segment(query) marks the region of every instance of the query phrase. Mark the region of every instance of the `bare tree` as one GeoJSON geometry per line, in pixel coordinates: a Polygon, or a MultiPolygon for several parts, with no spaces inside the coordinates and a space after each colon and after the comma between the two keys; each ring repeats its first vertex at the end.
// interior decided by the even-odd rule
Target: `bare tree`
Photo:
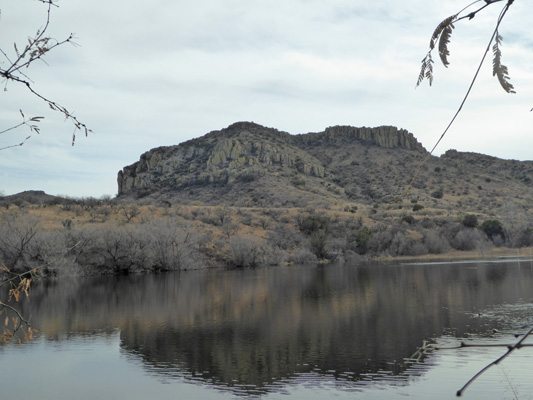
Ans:
{"type": "Polygon", "coordinates": [[[121,210],[123,215],[126,219],[127,224],[128,223],[132,221],[131,220],[140,214],[140,210],[138,206],[135,204],[129,204],[121,207],[121,210]]]}

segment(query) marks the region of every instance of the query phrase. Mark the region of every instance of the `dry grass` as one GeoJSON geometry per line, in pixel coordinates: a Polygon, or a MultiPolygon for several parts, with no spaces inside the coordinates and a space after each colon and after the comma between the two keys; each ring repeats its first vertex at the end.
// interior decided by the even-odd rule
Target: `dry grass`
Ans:
{"type": "Polygon", "coordinates": [[[471,260],[491,260],[508,258],[511,259],[533,259],[533,248],[527,247],[518,249],[514,249],[503,247],[493,247],[482,252],[478,250],[466,251],[450,250],[442,254],[427,254],[414,257],[408,256],[410,257],[377,257],[376,260],[391,261],[409,261],[413,260],[428,261],[448,261],[471,260]]]}
{"type": "MultiPolygon", "coordinates": [[[[414,203],[392,204],[375,206],[351,203],[340,203],[336,209],[285,208],[234,207],[195,205],[140,205],[133,203],[120,203],[112,201],[91,206],[85,204],[70,206],[60,205],[38,206],[34,205],[19,207],[0,208],[0,217],[4,214],[26,214],[38,220],[41,228],[46,231],[57,231],[65,229],[67,223],[74,228],[137,225],[141,225],[155,220],[172,219],[184,226],[188,226],[197,235],[204,236],[208,242],[204,245],[222,258],[228,254],[230,238],[234,236],[244,237],[262,243],[268,243],[270,234],[281,225],[294,236],[308,241],[310,237],[304,237],[300,231],[297,219],[314,214],[328,217],[334,230],[329,236],[335,240],[341,241],[347,238],[362,226],[372,229],[382,226],[403,225],[402,232],[406,240],[423,242],[424,234],[419,223],[412,225],[400,222],[404,215],[413,215],[418,223],[426,218],[430,220],[444,219],[459,224],[465,214],[428,207],[416,212],[411,211],[414,203]],[[137,208],[138,213],[129,222],[123,211],[129,207],[137,208]],[[357,211],[353,212],[346,211],[355,206],[357,211]]],[[[483,251],[463,251],[453,250],[440,254],[417,255],[416,259],[426,260],[493,259],[500,257],[530,256],[530,249],[490,248],[485,245],[483,251]]],[[[381,257],[376,259],[387,260],[405,260],[415,258],[414,257],[381,257]]],[[[288,252],[301,250],[299,248],[290,248],[288,252]]],[[[483,218],[481,213],[478,218],[483,218]]]]}

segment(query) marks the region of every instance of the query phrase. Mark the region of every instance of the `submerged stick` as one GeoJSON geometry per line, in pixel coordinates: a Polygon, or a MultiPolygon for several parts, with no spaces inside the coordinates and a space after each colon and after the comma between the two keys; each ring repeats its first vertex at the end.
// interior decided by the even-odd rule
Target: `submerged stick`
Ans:
{"type": "Polygon", "coordinates": [[[516,344],[508,346],[508,351],[498,359],[489,364],[481,370],[464,385],[461,389],[457,391],[456,396],[460,397],[471,383],[472,383],[480,376],[486,371],[493,366],[497,365],[503,360],[510,355],[513,351],[522,347],[531,346],[529,345],[522,345],[523,341],[533,332],[533,326],[516,344]]]}

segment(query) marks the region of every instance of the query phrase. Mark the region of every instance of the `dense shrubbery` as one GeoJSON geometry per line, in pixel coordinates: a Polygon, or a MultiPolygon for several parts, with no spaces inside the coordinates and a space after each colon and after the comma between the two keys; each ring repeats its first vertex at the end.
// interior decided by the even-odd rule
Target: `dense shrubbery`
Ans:
{"type": "Polygon", "coordinates": [[[205,258],[199,248],[200,236],[192,231],[188,225],[169,219],[162,219],[143,224],[133,224],[121,225],[115,224],[89,225],[82,228],[68,228],[58,231],[44,231],[35,219],[23,214],[5,216],[0,223],[0,262],[12,271],[23,271],[38,267],[47,273],[72,272],[85,274],[94,273],[113,273],[145,271],[180,270],[205,266],[205,258]]]}
{"type": "Polygon", "coordinates": [[[494,245],[533,246],[533,228],[524,225],[508,226],[495,219],[489,219],[480,224],[476,215],[467,215],[460,218],[415,218],[409,214],[392,214],[376,209],[366,220],[349,212],[317,211],[310,209],[293,212],[282,209],[242,209],[225,207],[132,205],[85,201],[65,207],[59,205],[53,210],[45,210],[58,214],[54,228],[43,229],[39,219],[26,209],[5,211],[0,218],[0,264],[14,271],[25,271],[36,267],[48,274],[71,273],[85,274],[98,273],[125,273],[145,271],[183,270],[225,265],[236,267],[248,267],[278,265],[288,262],[311,263],[318,260],[355,261],[365,258],[389,256],[416,256],[424,254],[441,254],[451,249],[466,251],[477,250],[481,252],[494,245]]]}

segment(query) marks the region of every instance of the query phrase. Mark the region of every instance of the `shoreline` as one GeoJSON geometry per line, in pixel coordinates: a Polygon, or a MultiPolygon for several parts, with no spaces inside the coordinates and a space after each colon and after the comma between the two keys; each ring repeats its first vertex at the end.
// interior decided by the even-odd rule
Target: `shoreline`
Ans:
{"type": "Polygon", "coordinates": [[[526,247],[517,249],[502,247],[495,247],[484,251],[474,250],[469,251],[451,250],[445,253],[437,254],[426,254],[418,256],[399,256],[375,257],[369,261],[396,261],[409,262],[407,261],[420,262],[427,261],[432,263],[436,262],[440,262],[444,263],[448,262],[485,261],[533,261],[533,247],[526,247]]]}

